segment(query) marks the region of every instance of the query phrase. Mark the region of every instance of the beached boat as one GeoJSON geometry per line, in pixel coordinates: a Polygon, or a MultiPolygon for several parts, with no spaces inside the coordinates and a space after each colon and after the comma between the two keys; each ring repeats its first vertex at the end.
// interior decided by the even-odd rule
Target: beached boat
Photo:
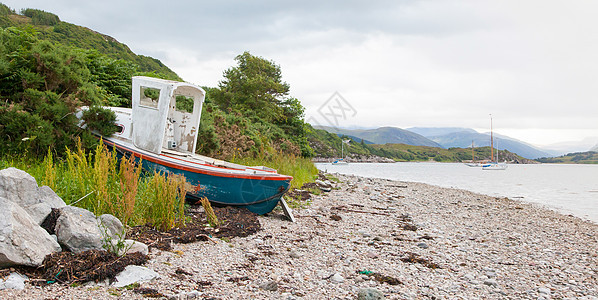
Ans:
{"type": "Polygon", "coordinates": [[[200,155],[195,153],[202,106],[205,95],[204,90],[197,86],[187,83],[138,76],[132,78],[132,108],[107,107],[116,113],[119,131],[110,137],[102,137],[104,143],[110,148],[114,147],[121,155],[132,155],[141,162],[144,169],[154,170],[168,174],[182,174],[188,183],[196,188],[186,194],[188,198],[195,199],[205,197],[212,203],[227,205],[245,206],[252,212],[263,214],[270,212],[282,199],[283,194],[289,190],[292,176],[278,174],[276,170],[261,166],[244,166],[200,155]]]}

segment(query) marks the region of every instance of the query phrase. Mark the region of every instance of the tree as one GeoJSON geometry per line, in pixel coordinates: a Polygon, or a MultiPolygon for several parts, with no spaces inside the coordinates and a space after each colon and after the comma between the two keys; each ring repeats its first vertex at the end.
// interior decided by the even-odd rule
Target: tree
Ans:
{"type": "Polygon", "coordinates": [[[282,80],[280,67],[273,62],[260,57],[254,56],[247,52],[245,52],[234,59],[238,62],[238,67],[232,67],[224,72],[225,79],[219,83],[219,89],[213,96],[216,103],[224,110],[231,109],[242,112],[246,115],[252,114],[269,122],[274,122],[280,119],[284,119],[284,106],[288,106],[293,104],[288,97],[290,86],[282,80]]]}
{"type": "Polygon", "coordinates": [[[282,81],[281,68],[272,61],[252,55],[248,51],[236,57],[237,66],[227,69],[224,73],[224,80],[220,81],[218,87],[209,91],[210,100],[217,106],[217,110],[230,113],[241,114],[252,121],[253,127],[257,129],[258,137],[253,139],[257,146],[261,144],[260,140],[265,138],[275,143],[275,147],[292,153],[296,151],[303,156],[313,156],[313,151],[308,144],[303,116],[304,109],[299,100],[289,96],[290,85],[282,81]],[[290,140],[294,146],[289,145],[290,140]]]}

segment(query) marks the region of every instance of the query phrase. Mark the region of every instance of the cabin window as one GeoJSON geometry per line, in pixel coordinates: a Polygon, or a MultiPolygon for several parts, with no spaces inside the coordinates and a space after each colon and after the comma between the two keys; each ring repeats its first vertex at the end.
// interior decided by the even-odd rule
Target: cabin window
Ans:
{"type": "Polygon", "coordinates": [[[122,134],[124,131],[124,126],[120,124],[117,124],[116,127],[117,130],[116,131],[117,134],[122,134]]]}
{"type": "Polygon", "coordinates": [[[140,105],[143,106],[153,108],[158,108],[158,103],[160,96],[160,89],[142,86],[140,88],[140,105]]]}
{"type": "Polygon", "coordinates": [[[180,112],[193,113],[194,103],[195,102],[193,97],[189,97],[182,95],[177,95],[175,96],[176,106],[176,110],[180,112]]]}

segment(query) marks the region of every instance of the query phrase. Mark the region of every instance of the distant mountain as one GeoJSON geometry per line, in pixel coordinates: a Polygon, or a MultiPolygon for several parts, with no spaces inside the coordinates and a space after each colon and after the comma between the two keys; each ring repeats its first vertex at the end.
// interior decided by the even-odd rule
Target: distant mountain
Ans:
{"type": "MultiPolygon", "coordinates": [[[[472,129],[472,130],[456,132],[446,134],[437,136],[430,136],[428,138],[446,148],[457,147],[463,148],[470,147],[473,141],[475,147],[490,146],[490,135],[486,133],[479,133],[472,129]]],[[[509,151],[517,154],[525,158],[532,159],[543,157],[551,157],[553,155],[543,150],[521,141],[505,136],[494,134],[494,140],[495,138],[494,147],[495,147],[501,150],[507,149],[509,151]]]]}
{"type": "Polygon", "coordinates": [[[428,138],[434,136],[439,136],[454,133],[461,132],[465,132],[476,133],[478,132],[470,128],[456,127],[412,127],[405,130],[407,130],[421,135],[428,138]]]}
{"type": "Polygon", "coordinates": [[[595,146],[590,149],[590,151],[594,151],[598,152],[598,144],[595,145],[595,146]]]}
{"type": "MultiPolygon", "coordinates": [[[[598,146],[598,137],[589,137],[579,141],[570,141],[557,143],[544,146],[542,147],[548,152],[555,154],[555,156],[558,156],[570,153],[584,152],[588,151],[592,151],[591,149],[596,149],[598,146]]],[[[598,151],[598,150],[594,150],[594,151],[598,151]]]]}
{"type": "Polygon", "coordinates": [[[320,126],[314,126],[314,128],[322,129],[332,133],[340,134],[348,136],[366,140],[375,144],[385,144],[389,143],[398,144],[404,144],[418,146],[443,147],[441,145],[417,133],[394,127],[383,127],[375,129],[349,129],[320,126]]]}

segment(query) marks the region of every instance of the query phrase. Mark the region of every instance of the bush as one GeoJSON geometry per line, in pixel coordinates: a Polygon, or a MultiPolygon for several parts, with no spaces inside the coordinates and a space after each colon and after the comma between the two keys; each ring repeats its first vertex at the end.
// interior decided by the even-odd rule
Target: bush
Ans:
{"type": "Polygon", "coordinates": [[[97,106],[90,106],[89,109],[83,112],[83,116],[82,118],[88,129],[92,130],[97,132],[103,136],[110,136],[116,132],[119,128],[115,125],[116,119],[116,115],[112,110],[104,108],[97,106]]]}
{"type": "Polygon", "coordinates": [[[22,10],[21,13],[26,16],[32,19],[32,24],[37,25],[41,25],[52,26],[57,24],[61,21],[57,15],[41,10],[28,8],[22,10]]]}

